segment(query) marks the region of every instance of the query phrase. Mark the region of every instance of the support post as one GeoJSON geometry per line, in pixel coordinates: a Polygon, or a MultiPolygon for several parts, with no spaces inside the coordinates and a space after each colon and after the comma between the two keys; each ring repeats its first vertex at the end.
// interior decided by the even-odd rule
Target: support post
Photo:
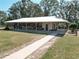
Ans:
{"type": "Polygon", "coordinates": [[[35,23],[36,29],[37,32],[37,23],[35,23]]]}

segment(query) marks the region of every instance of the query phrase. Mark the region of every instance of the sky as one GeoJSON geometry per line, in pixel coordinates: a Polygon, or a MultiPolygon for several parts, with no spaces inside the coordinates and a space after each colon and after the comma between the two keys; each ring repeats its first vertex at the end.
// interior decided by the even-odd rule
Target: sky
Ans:
{"type": "MultiPolygon", "coordinates": [[[[11,5],[16,2],[20,0],[0,0],[0,10],[2,10],[6,12],[7,12],[11,5]]],[[[34,3],[38,3],[42,0],[30,0],[33,1],[34,3]]]]}
{"type": "MultiPolygon", "coordinates": [[[[20,0],[0,0],[0,10],[6,11],[7,12],[9,8],[10,8],[12,4],[17,2],[18,1],[20,0]]],[[[38,3],[42,0],[31,0],[35,3],[38,3]]]]}
{"type": "Polygon", "coordinates": [[[17,1],[19,0],[0,0],[0,10],[7,11],[10,6],[17,1]]]}

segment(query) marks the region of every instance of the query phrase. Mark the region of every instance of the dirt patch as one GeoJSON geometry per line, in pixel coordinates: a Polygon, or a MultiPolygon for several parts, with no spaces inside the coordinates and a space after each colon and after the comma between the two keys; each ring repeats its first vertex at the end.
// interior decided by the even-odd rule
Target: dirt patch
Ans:
{"type": "Polygon", "coordinates": [[[66,33],[66,35],[72,35],[73,36],[79,36],[79,29],[77,32],[77,35],[76,34],[76,33],[72,34],[71,31],[72,30],[68,30],[66,33]]]}

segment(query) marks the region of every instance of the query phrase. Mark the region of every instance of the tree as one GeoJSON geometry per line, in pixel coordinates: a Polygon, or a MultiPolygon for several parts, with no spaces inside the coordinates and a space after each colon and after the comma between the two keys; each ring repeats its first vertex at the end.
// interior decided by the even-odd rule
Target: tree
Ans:
{"type": "Polygon", "coordinates": [[[36,17],[44,15],[43,14],[43,12],[41,8],[38,4],[36,4],[29,0],[21,0],[23,1],[19,1],[13,4],[9,9],[9,15],[10,17],[9,18],[15,19],[29,17],[36,17]]]}
{"type": "Polygon", "coordinates": [[[51,11],[54,15],[55,11],[55,10],[58,4],[58,1],[56,0],[42,0],[40,3],[40,4],[44,11],[44,16],[48,16],[51,15],[51,11]]]}
{"type": "Polygon", "coordinates": [[[28,18],[29,17],[33,17],[42,16],[43,14],[43,13],[40,6],[39,5],[34,3],[29,0],[22,0],[23,7],[21,7],[22,9],[21,13],[22,13],[23,18],[24,17],[26,17],[26,16],[23,16],[23,15],[27,15],[28,18]],[[24,11],[23,12],[23,10],[24,10],[24,11]],[[26,12],[27,12],[27,13],[26,14],[26,12]]]}
{"type": "Polygon", "coordinates": [[[76,33],[76,37],[77,35],[77,27],[78,27],[76,23],[71,23],[69,27],[69,29],[70,29],[72,34],[76,33]]]}
{"type": "Polygon", "coordinates": [[[46,16],[50,16],[50,15],[62,18],[67,20],[71,22],[76,22],[77,23],[78,22],[79,14],[79,1],[77,0],[68,1],[64,0],[60,0],[60,2],[59,2],[56,0],[42,0],[40,3],[40,4],[43,9],[45,17],[46,16]]]}
{"type": "Polygon", "coordinates": [[[57,10],[58,14],[57,12],[58,17],[65,19],[66,17],[65,11],[66,12],[67,11],[65,7],[66,7],[67,4],[65,0],[60,0],[59,5],[57,8],[59,8],[57,10]]]}
{"type": "Polygon", "coordinates": [[[59,7],[59,16],[62,18],[67,20],[71,22],[77,22],[78,17],[79,13],[79,1],[77,0],[73,0],[69,2],[68,0],[68,2],[64,0],[60,0],[59,7]]]}
{"type": "Polygon", "coordinates": [[[71,21],[69,22],[76,22],[77,21],[77,17],[79,13],[79,12],[78,8],[79,10],[78,4],[79,6],[79,1],[78,0],[75,0],[71,1],[67,8],[68,8],[69,15],[67,16],[69,16],[68,19],[69,20],[71,21]]]}
{"type": "Polygon", "coordinates": [[[10,13],[8,15],[10,19],[16,19],[21,18],[20,10],[21,8],[20,9],[21,3],[20,1],[19,1],[15,3],[9,8],[8,12],[10,13]]]}
{"type": "Polygon", "coordinates": [[[4,23],[7,19],[7,15],[4,11],[0,11],[0,25],[4,25],[4,23]]]}

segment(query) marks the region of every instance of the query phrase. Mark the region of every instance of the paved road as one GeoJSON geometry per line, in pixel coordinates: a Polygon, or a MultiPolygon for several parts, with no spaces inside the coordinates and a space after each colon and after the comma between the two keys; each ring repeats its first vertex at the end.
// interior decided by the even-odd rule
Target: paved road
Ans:
{"type": "Polygon", "coordinates": [[[51,35],[47,35],[47,36],[31,44],[27,46],[22,49],[18,50],[20,51],[15,52],[10,55],[3,58],[4,59],[24,59],[30,55],[31,54],[42,46],[50,40],[55,38],[55,35],[57,35],[57,33],[52,33],[51,35]]]}

